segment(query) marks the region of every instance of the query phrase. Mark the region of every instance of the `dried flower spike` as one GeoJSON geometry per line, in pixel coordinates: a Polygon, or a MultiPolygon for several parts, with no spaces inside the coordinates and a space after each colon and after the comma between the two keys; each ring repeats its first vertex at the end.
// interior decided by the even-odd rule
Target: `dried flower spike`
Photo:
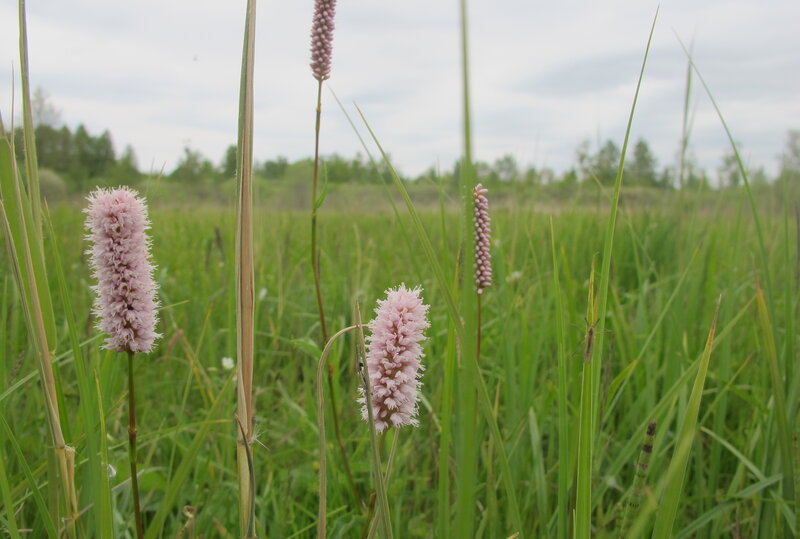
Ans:
{"type": "Polygon", "coordinates": [[[333,33],[335,28],[334,21],[336,0],[315,0],[314,12],[311,35],[311,66],[314,77],[320,82],[329,78],[330,74],[332,58],[333,33]]]}
{"type": "MultiPolygon", "coordinates": [[[[421,372],[424,368],[419,361],[424,356],[420,342],[425,339],[423,332],[430,326],[427,320],[428,306],[424,304],[420,294],[421,288],[408,289],[402,284],[395,289],[388,289],[386,300],[379,300],[375,318],[368,325],[371,334],[368,338],[367,369],[369,375],[374,419],[376,431],[380,433],[389,428],[410,425],[417,426],[417,389],[421,372]]],[[[362,405],[362,417],[368,421],[368,413],[364,397],[358,400],[362,405]]]]}
{"type": "Polygon", "coordinates": [[[484,188],[481,184],[477,184],[473,190],[474,208],[475,250],[475,280],[477,293],[481,295],[484,289],[492,285],[492,272],[490,247],[491,237],[490,222],[488,200],[486,196],[488,189],[484,188]]]}
{"type": "Polygon", "coordinates": [[[150,263],[149,242],[146,232],[149,226],[145,202],[132,190],[125,186],[110,190],[98,189],[89,195],[86,224],[93,247],[86,253],[91,255],[91,265],[97,284],[93,288],[96,293],[94,312],[98,319],[98,328],[109,336],[103,348],[124,352],[150,352],[155,339],[160,336],[155,331],[156,317],[156,286],[152,276],[154,268],[150,263]]]}

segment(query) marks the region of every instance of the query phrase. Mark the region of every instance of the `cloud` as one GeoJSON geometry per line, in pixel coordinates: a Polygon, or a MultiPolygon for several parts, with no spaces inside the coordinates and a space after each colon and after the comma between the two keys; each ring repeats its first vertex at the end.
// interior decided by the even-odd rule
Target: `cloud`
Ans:
{"type": "MultiPolygon", "coordinates": [[[[50,0],[28,4],[32,84],[45,88],[69,125],[86,124],[92,133],[110,129],[118,149],[133,144],[141,162],[173,167],[186,143],[216,161],[236,137],[239,75],[244,5],[207,0],[144,1],[127,3],[75,0],[67,3],[50,0]]],[[[575,148],[583,139],[622,141],[642,57],[656,3],[613,0],[599,4],[581,0],[544,4],[520,0],[473,0],[469,2],[470,69],[476,158],[489,161],[509,152],[521,163],[543,164],[561,170],[573,165],[575,148]]],[[[800,47],[795,21],[800,20],[800,4],[793,0],[775,0],[767,9],[757,0],[675,1],[662,5],[631,135],[648,139],[661,164],[673,162],[681,127],[686,60],[675,35],[693,44],[695,58],[736,135],[754,162],[774,170],[788,129],[800,127],[800,47]]],[[[459,20],[456,4],[416,0],[394,3],[355,0],[338,5],[331,85],[363,132],[363,125],[351,105],[357,102],[401,170],[414,175],[437,163],[449,168],[462,151],[459,20]]],[[[316,86],[308,68],[312,2],[259,3],[258,12],[255,88],[256,159],[306,157],[312,153],[316,86]]],[[[725,133],[696,80],[692,94],[695,116],[692,142],[701,165],[712,170],[726,148],[725,133]]],[[[355,134],[327,90],[323,95],[322,152],[352,155],[362,149],[355,134]]],[[[0,63],[9,75],[0,82],[0,108],[6,115],[11,101],[11,65],[16,66],[16,1],[0,0],[0,63]]]]}

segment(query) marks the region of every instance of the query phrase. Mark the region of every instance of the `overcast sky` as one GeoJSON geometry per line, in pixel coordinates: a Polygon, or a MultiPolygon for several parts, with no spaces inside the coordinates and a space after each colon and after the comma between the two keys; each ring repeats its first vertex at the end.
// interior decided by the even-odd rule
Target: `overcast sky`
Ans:
{"type": "MultiPolygon", "coordinates": [[[[134,146],[141,169],[172,169],[186,145],[219,162],[226,146],[236,141],[239,75],[245,0],[139,0],[131,3],[100,0],[27,0],[32,85],[44,88],[70,128],[82,122],[94,134],[110,129],[118,152],[127,144],[134,146]]],[[[622,141],[649,28],[658,3],[645,0],[566,1],[474,0],[469,2],[475,158],[487,161],[512,153],[520,164],[564,170],[574,163],[576,146],[584,139],[622,141]]],[[[694,57],[750,163],[774,174],[789,129],[800,129],[800,2],[796,0],[665,0],[662,4],[631,136],[649,141],[662,166],[674,163],[681,130],[686,61],[677,38],[693,43],[694,57]]],[[[416,175],[432,165],[449,170],[462,149],[458,1],[404,0],[338,0],[332,75],[328,85],[348,107],[357,102],[400,169],[416,175]]],[[[259,161],[281,155],[294,159],[312,155],[316,83],[307,64],[312,0],[262,1],[258,3],[255,78],[255,156],[259,161]]],[[[701,86],[694,85],[692,147],[699,164],[713,173],[728,147],[723,130],[701,86]]],[[[12,70],[18,70],[16,0],[0,0],[0,111],[10,116],[12,70]]],[[[321,152],[354,156],[362,147],[327,88],[323,104],[321,152]]]]}

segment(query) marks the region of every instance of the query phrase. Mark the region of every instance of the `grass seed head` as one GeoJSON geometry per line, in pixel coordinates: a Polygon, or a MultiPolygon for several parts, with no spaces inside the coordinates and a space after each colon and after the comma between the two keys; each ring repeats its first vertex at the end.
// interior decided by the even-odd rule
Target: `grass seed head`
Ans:
{"type": "Polygon", "coordinates": [[[87,253],[91,256],[91,267],[97,283],[93,288],[96,293],[93,310],[98,318],[98,328],[108,335],[103,348],[124,352],[149,352],[158,336],[155,330],[157,315],[156,285],[153,279],[153,266],[150,261],[148,232],[149,224],[145,202],[134,190],[124,187],[106,190],[100,188],[89,195],[86,223],[92,247],[87,253]]]}

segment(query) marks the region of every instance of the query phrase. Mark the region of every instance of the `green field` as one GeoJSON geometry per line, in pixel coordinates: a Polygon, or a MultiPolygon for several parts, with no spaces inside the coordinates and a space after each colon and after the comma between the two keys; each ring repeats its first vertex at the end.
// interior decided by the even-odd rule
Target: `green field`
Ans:
{"type": "MultiPolygon", "coordinates": [[[[755,279],[766,280],[755,260],[758,247],[746,205],[730,203],[703,211],[679,208],[677,197],[654,211],[623,210],[616,237],[601,373],[600,417],[596,440],[592,506],[598,535],[616,533],[647,422],[659,422],[647,484],[653,490],[665,476],[693,385],[693,368],[702,352],[718,296],[722,296],[717,332],[675,529],[686,536],[761,536],[779,521],[774,512],[793,512],[792,502],[781,502],[778,445],[765,339],[773,329],[785,343],[797,336],[785,317],[798,307],[795,290],[797,274],[793,221],[786,239],[782,213],[762,215],[773,295],[771,327],[758,318],[755,279]]],[[[173,536],[187,521],[180,508],[196,507],[195,529],[206,538],[237,527],[233,373],[223,368],[222,357],[235,357],[235,305],[232,299],[233,211],[221,208],[155,208],[151,211],[153,249],[162,304],[160,330],[164,335],[155,353],[136,358],[139,411],[141,493],[146,523],[160,509],[182,461],[192,461],[169,505],[163,536],[173,536]]],[[[577,443],[569,443],[570,463],[559,464],[557,326],[549,220],[553,223],[562,291],[569,439],[577,440],[589,277],[593,259],[600,259],[606,211],[566,208],[552,216],[511,205],[493,211],[495,284],[484,296],[481,374],[492,396],[526,530],[533,537],[555,535],[558,471],[563,465],[574,474],[577,443]]],[[[256,442],[254,449],[258,530],[269,538],[313,535],[318,494],[318,444],[314,393],[318,320],[308,259],[308,222],[306,214],[263,211],[256,213],[256,442]]],[[[360,215],[324,212],[320,215],[323,293],[332,330],[352,324],[355,301],[368,313],[384,289],[402,282],[422,285],[431,308],[419,428],[402,428],[388,492],[397,537],[432,537],[445,509],[437,504],[437,487],[443,422],[462,429],[457,413],[467,395],[456,386],[453,414],[442,414],[451,329],[442,294],[404,214],[360,215]]],[[[112,477],[114,526],[119,535],[131,528],[127,462],[125,356],[103,351],[90,315],[91,293],[79,206],[54,208],[55,237],[47,240],[59,244],[73,314],[87,365],[97,378],[112,477]]],[[[46,493],[48,435],[37,377],[18,298],[3,249],[3,266],[0,371],[3,389],[0,406],[39,488],[46,493]]],[[[360,420],[354,343],[346,338],[332,356],[341,433],[359,498],[368,499],[371,491],[368,426],[360,420]]],[[[61,304],[57,301],[60,359],[57,370],[63,401],[65,435],[79,455],[77,478],[82,508],[91,503],[86,437],[97,437],[99,425],[86,425],[76,412],[81,401],[61,304]]],[[[474,493],[476,535],[501,538],[514,532],[486,424],[476,422],[479,460],[474,493]]],[[[329,426],[329,534],[333,537],[359,537],[367,521],[343,470],[340,454],[329,426]]],[[[2,448],[18,525],[42,531],[36,504],[6,436],[2,448]]],[[[453,215],[430,212],[422,216],[445,272],[452,276],[458,257],[458,219],[453,215]]],[[[797,378],[789,377],[793,409],[797,409],[797,378]]],[[[454,460],[460,448],[452,441],[445,454],[454,460]]],[[[460,483],[453,475],[450,495],[455,499],[460,483]]],[[[91,522],[94,511],[90,508],[81,520],[91,522]]],[[[793,366],[778,359],[790,375],[793,366]]]]}

